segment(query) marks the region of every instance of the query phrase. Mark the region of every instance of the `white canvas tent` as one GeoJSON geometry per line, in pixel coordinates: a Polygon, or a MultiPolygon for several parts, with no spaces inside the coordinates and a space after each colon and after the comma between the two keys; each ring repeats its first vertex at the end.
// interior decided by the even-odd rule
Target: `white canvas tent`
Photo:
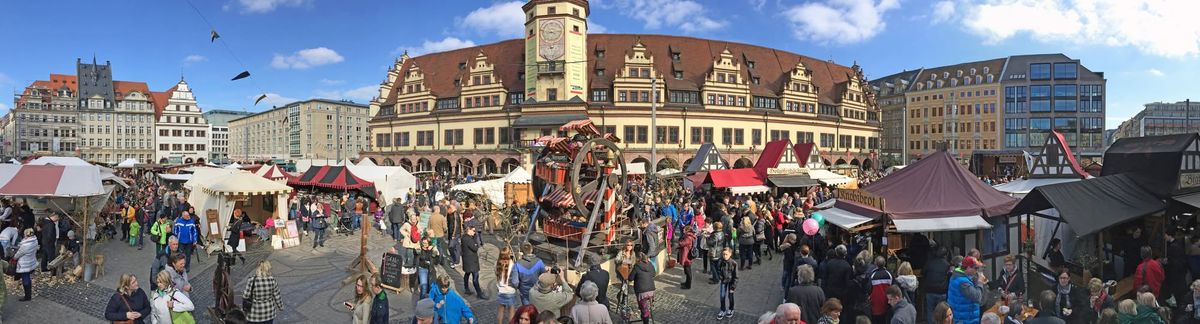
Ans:
{"type": "Polygon", "coordinates": [[[119,163],[116,167],[117,168],[135,168],[137,164],[139,164],[138,160],[134,158],[129,158],[119,163]]]}
{"type": "Polygon", "coordinates": [[[362,158],[358,164],[356,165],[361,166],[377,166],[371,159],[367,158],[362,158]]]}
{"type": "Polygon", "coordinates": [[[827,185],[839,185],[848,183],[853,181],[853,179],[849,177],[826,170],[818,169],[810,169],[808,174],[811,178],[827,185]]]}
{"type": "Polygon", "coordinates": [[[94,165],[86,161],[76,157],[63,157],[50,156],[46,157],[41,157],[27,163],[26,165],[46,165],[69,166],[87,166],[96,168],[100,174],[101,181],[108,181],[114,184],[119,185],[125,188],[129,188],[129,184],[125,182],[123,178],[116,176],[113,169],[94,165]]]}
{"type": "Polygon", "coordinates": [[[314,167],[327,166],[325,165],[336,166],[344,165],[342,161],[331,160],[321,159],[301,159],[296,161],[296,171],[301,174],[305,173],[309,168],[314,167]]]}
{"type": "Polygon", "coordinates": [[[226,169],[204,168],[197,170],[193,177],[183,185],[191,190],[187,201],[196,208],[201,237],[206,238],[215,235],[219,236],[223,242],[227,232],[229,217],[240,201],[244,206],[274,206],[273,210],[267,211],[260,208],[244,208],[250,215],[252,219],[261,223],[267,216],[286,221],[288,216],[286,209],[286,200],[292,188],[246,171],[226,169]],[[215,220],[208,219],[207,210],[217,210],[217,216],[215,220]],[[214,222],[218,225],[214,228],[209,225],[214,222]]]}
{"type": "Polygon", "coordinates": [[[397,198],[403,199],[409,190],[416,187],[416,177],[401,167],[397,166],[366,166],[362,165],[346,164],[350,172],[361,179],[373,182],[376,190],[382,193],[379,198],[380,204],[387,204],[397,198]]]}
{"type": "Polygon", "coordinates": [[[228,169],[236,169],[240,170],[242,167],[239,163],[235,162],[233,163],[228,165],[223,168],[228,169]]]}
{"type": "Polygon", "coordinates": [[[523,167],[518,167],[502,178],[457,185],[451,187],[451,191],[462,191],[487,197],[495,206],[502,206],[505,202],[505,183],[527,183],[531,180],[531,176],[523,167]]]}

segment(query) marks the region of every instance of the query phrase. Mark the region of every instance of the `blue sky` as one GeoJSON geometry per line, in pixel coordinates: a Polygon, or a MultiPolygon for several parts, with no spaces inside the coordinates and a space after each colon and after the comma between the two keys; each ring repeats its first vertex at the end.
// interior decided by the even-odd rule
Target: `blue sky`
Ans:
{"type": "MultiPolygon", "coordinates": [[[[117,80],[146,81],[154,91],[165,90],[185,75],[205,109],[261,110],[293,100],[320,97],[366,102],[376,93],[389,65],[404,50],[419,54],[520,37],[522,20],[521,1],[471,0],[420,1],[300,0],[191,0],[205,20],[184,0],[133,1],[6,1],[0,11],[0,54],[0,89],[16,92],[34,80],[46,79],[49,73],[74,73],[75,58],[112,60],[117,80]],[[218,30],[226,44],[209,42],[209,22],[218,30]],[[228,81],[244,67],[254,75],[248,80],[228,81]],[[267,104],[251,105],[258,93],[270,93],[267,104]]],[[[777,48],[848,65],[857,61],[871,78],[906,70],[1020,54],[1061,52],[1078,59],[1091,70],[1104,72],[1108,82],[1108,129],[1137,112],[1145,102],[1182,100],[1196,95],[1200,78],[1200,21],[1190,15],[1200,9],[1200,1],[1181,0],[592,0],[592,32],[674,34],[743,42],[777,48]]],[[[0,109],[7,110],[12,101],[0,101],[0,109]]]]}

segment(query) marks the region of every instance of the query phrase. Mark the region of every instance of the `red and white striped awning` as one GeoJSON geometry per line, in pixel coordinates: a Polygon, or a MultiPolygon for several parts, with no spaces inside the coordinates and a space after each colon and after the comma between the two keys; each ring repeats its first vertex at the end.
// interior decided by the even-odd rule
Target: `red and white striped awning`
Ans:
{"type": "MultiPolygon", "coordinates": [[[[549,194],[542,198],[542,201],[547,201],[558,207],[570,207],[575,206],[575,201],[573,195],[568,191],[561,187],[553,188],[549,194]]],[[[589,204],[594,202],[597,195],[598,195],[599,191],[592,191],[594,192],[585,193],[584,198],[585,204],[589,204]]]]}
{"type": "Polygon", "coordinates": [[[1,164],[0,169],[0,196],[29,196],[52,197],[84,197],[104,194],[99,167],[92,165],[27,165],[1,164]]]}

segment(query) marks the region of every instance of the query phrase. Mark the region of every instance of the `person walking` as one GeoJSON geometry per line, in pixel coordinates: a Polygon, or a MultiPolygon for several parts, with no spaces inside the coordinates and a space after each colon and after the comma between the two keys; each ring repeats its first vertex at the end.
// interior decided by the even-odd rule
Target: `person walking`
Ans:
{"type": "Polygon", "coordinates": [[[172,227],[165,215],[160,214],[155,222],[150,226],[149,231],[152,239],[155,245],[156,256],[160,255],[165,249],[168,239],[170,236],[172,227]]]}
{"type": "Polygon", "coordinates": [[[387,294],[383,289],[381,275],[377,273],[371,276],[371,294],[374,295],[370,310],[369,319],[369,324],[388,324],[390,315],[389,303],[387,294]]]}
{"type": "Polygon", "coordinates": [[[125,321],[130,321],[134,324],[145,324],[147,316],[151,314],[151,306],[146,294],[143,290],[139,288],[137,278],[132,274],[126,273],[121,275],[118,284],[117,290],[108,302],[105,311],[105,320],[116,322],[125,321]]]}
{"type": "MultiPolygon", "coordinates": [[[[594,283],[598,290],[596,301],[607,308],[610,306],[607,293],[610,277],[610,273],[602,268],[602,263],[599,259],[599,255],[589,254],[585,259],[588,265],[588,271],[581,277],[577,287],[582,287],[583,283],[590,282],[594,283]]],[[[581,297],[578,292],[576,297],[581,297]]]]}
{"type": "Polygon", "coordinates": [[[816,322],[811,322],[809,323],[824,324],[835,324],[839,323],[842,310],[842,303],[836,298],[830,298],[825,301],[821,308],[820,317],[816,322]]]}
{"type": "Polygon", "coordinates": [[[188,273],[186,269],[185,255],[177,253],[171,255],[169,265],[165,270],[170,274],[174,288],[189,295],[192,289],[188,277],[188,273]]]}
{"type": "Polygon", "coordinates": [[[815,282],[815,272],[812,266],[806,265],[800,265],[797,270],[799,284],[790,288],[787,292],[785,302],[798,305],[802,310],[802,318],[805,323],[816,323],[819,319],[821,313],[820,310],[826,299],[824,292],[815,282]]]}
{"type": "Polygon", "coordinates": [[[387,207],[387,217],[391,225],[390,229],[393,240],[398,241],[401,239],[400,225],[405,221],[407,209],[401,202],[401,198],[395,198],[392,203],[392,204],[387,207]]]}
{"type": "Polygon", "coordinates": [[[544,263],[533,252],[533,248],[530,243],[526,242],[521,244],[522,257],[513,265],[512,272],[509,277],[510,285],[516,287],[520,293],[521,297],[521,302],[523,305],[530,304],[530,291],[538,282],[539,278],[546,270],[544,263]]]}
{"type": "Polygon", "coordinates": [[[185,315],[173,315],[176,313],[192,312],[195,308],[194,304],[187,295],[175,289],[171,283],[171,278],[169,273],[165,271],[160,271],[154,277],[152,281],[159,288],[152,290],[152,295],[150,299],[152,312],[150,316],[152,324],[164,323],[165,324],[174,323],[173,316],[187,316],[185,315]]]}
{"type": "Polygon", "coordinates": [[[885,292],[888,304],[891,308],[892,316],[888,323],[893,324],[916,324],[916,311],[914,307],[909,301],[900,287],[894,285],[888,287],[885,292]]]}
{"type": "Polygon", "coordinates": [[[355,292],[354,299],[343,303],[351,313],[352,324],[368,324],[373,300],[373,295],[370,290],[370,277],[367,275],[359,275],[355,281],[355,292]]]}
{"type": "Polygon", "coordinates": [[[681,285],[681,289],[687,290],[691,289],[692,279],[692,260],[694,256],[694,243],[696,238],[694,230],[691,226],[684,226],[682,231],[683,235],[679,242],[679,264],[682,266],[685,279],[681,285]]]}
{"type": "Polygon", "coordinates": [[[457,324],[465,320],[469,323],[475,323],[475,317],[466,301],[450,288],[452,284],[451,278],[445,274],[437,278],[437,282],[431,292],[430,297],[435,303],[435,310],[441,323],[450,324],[457,324]]]}
{"type": "MultiPolygon", "coordinates": [[[[516,307],[520,305],[517,295],[517,291],[509,282],[511,271],[513,267],[513,257],[511,248],[506,245],[500,249],[495,268],[494,266],[497,290],[497,300],[498,304],[497,315],[497,324],[503,324],[508,323],[511,318],[513,318],[516,307]]],[[[607,273],[604,279],[607,280],[607,273]]]]}
{"type": "Polygon", "coordinates": [[[175,220],[172,231],[179,239],[180,247],[186,259],[185,269],[190,270],[190,263],[194,250],[194,246],[199,240],[198,229],[196,221],[192,218],[190,213],[185,211],[175,220]]]}
{"type": "Polygon", "coordinates": [[[710,284],[717,284],[719,281],[719,274],[717,271],[717,267],[722,261],[723,250],[728,247],[726,236],[722,222],[718,221],[713,223],[713,230],[708,241],[708,251],[711,259],[710,274],[710,284]]]}
{"type": "Polygon", "coordinates": [[[642,323],[650,323],[652,319],[653,298],[656,290],[654,279],[657,273],[655,266],[651,263],[648,255],[642,252],[639,256],[639,260],[633,269],[633,276],[634,290],[636,294],[641,316],[642,323]]]}
{"type": "Polygon", "coordinates": [[[258,323],[271,324],[276,317],[283,309],[282,298],[278,284],[271,272],[271,263],[265,259],[258,264],[255,272],[247,280],[247,284],[243,294],[243,299],[250,302],[250,309],[245,309],[246,319],[251,323],[258,323]]]}
{"type": "Polygon", "coordinates": [[[57,213],[52,213],[44,218],[37,225],[40,229],[40,241],[39,246],[41,249],[42,258],[41,267],[41,272],[49,272],[48,266],[51,260],[55,259],[57,255],[57,241],[59,228],[57,225],[58,217],[57,213]]]}
{"type": "Polygon", "coordinates": [[[915,275],[911,265],[909,262],[901,262],[897,269],[896,277],[894,282],[902,289],[904,296],[910,303],[915,301],[917,291],[919,287],[919,283],[918,279],[915,275]]]}
{"type": "Polygon", "coordinates": [[[465,227],[465,234],[460,238],[460,243],[462,258],[462,266],[464,285],[464,291],[466,295],[476,294],[479,299],[486,300],[486,293],[482,291],[479,281],[479,272],[480,268],[479,261],[479,250],[482,244],[482,240],[478,235],[474,219],[465,227]],[[469,284],[473,284],[475,290],[473,293],[469,284]]]}
{"type": "Polygon", "coordinates": [[[416,266],[417,264],[418,283],[420,286],[419,292],[422,297],[426,296],[430,293],[430,289],[431,278],[437,278],[437,252],[433,248],[430,238],[422,238],[421,245],[416,257],[417,259],[416,266]]]}
{"type": "Polygon", "coordinates": [[[735,303],[734,293],[736,289],[738,265],[732,258],[733,253],[731,247],[723,247],[721,256],[713,266],[712,270],[718,279],[719,287],[720,311],[717,315],[717,321],[732,317],[735,303]]]}
{"type": "Polygon", "coordinates": [[[581,301],[571,308],[571,317],[576,324],[611,324],[612,320],[607,307],[596,300],[599,294],[599,290],[596,284],[590,281],[585,281],[579,288],[579,292],[581,301]]]}
{"type": "Polygon", "coordinates": [[[1148,286],[1153,294],[1157,297],[1161,296],[1161,290],[1165,274],[1163,267],[1153,256],[1153,252],[1151,246],[1142,246],[1140,250],[1141,263],[1136,266],[1136,270],[1134,274],[1134,278],[1133,287],[1140,288],[1144,286],[1148,286]]]}
{"type": "Polygon", "coordinates": [[[873,322],[880,323],[885,322],[889,307],[886,292],[887,288],[892,286],[895,277],[891,272],[886,269],[886,258],[881,255],[874,257],[874,269],[867,274],[869,285],[869,299],[871,306],[871,310],[870,315],[873,322]]]}
{"type": "Polygon", "coordinates": [[[17,260],[16,271],[17,276],[21,279],[24,295],[19,301],[27,301],[31,300],[31,288],[32,290],[31,273],[38,267],[37,252],[39,249],[39,244],[33,228],[26,228],[24,231],[24,238],[18,245],[13,258],[17,260]]]}
{"type": "Polygon", "coordinates": [[[312,242],[313,242],[312,248],[315,251],[318,246],[324,247],[324,242],[326,238],[326,230],[328,226],[328,215],[320,209],[313,210],[312,223],[311,228],[312,226],[314,234],[312,242]]]}
{"type": "MultiPolygon", "coordinates": [[[[852,305],[852,294],[858,291],[853,289],[855,276],[854,271],[850,264],[846,261],[847,249],[845,245],[839,245],[835,247],[831,258],[822,265],[823,269],[820,282],[827,298],[836,298],[847,305],[852,305]]],[[[843,312],[842,321],[851,322],[850,312],[843,312]]]]}

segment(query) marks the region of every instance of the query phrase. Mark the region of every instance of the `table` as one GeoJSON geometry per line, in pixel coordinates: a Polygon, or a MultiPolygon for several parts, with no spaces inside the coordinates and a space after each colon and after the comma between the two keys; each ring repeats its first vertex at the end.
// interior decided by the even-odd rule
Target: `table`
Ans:
{"type": "MultiPolygon", "coordinates": [[[[1035,308],[1024,306],[1022,306],[1022,312],[1016,319],[1021,321],[1025,321],[1026,319],[1035,318],[1039,311],[1035,308]]],[[[1001,306],[1006,304],[1002,301],[997,301],[993,306],[988,309],[985,313],[992,313],[997,314],[1000,318],[1004,318],[1006,314],[1001,314],[999,310],[1001,306]]]]}

